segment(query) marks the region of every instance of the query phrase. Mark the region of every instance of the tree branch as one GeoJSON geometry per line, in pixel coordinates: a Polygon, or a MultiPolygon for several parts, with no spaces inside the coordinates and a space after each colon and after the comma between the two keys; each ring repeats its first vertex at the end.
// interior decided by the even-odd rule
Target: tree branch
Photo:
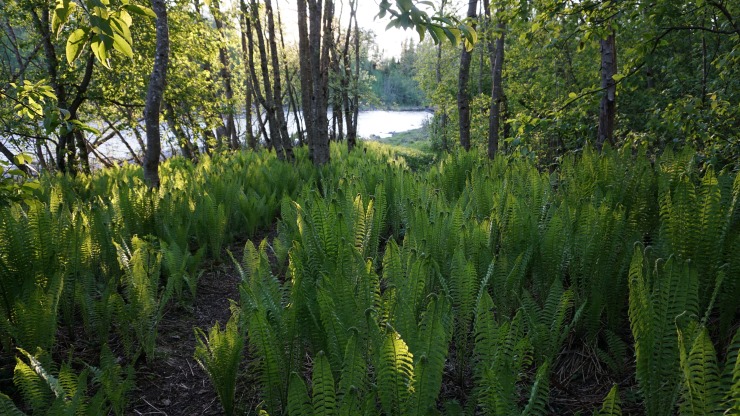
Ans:
{"type": "Polygon", "coordinates": [[[660,29],[671,31],[686,30],[697,30],[709,32],[717,34],[730,35],[735,34],[735,31],[724,31],[705,27],[699,26],[674,26],[670,27],[665,27],[660,29]]]}
{"type": "Polygon", "coordinates": [[[727,19],[740,38],[740,25],[736,24],[734,18],[726,7],[722,4],[716,1],[711,0],[707,2],[719,10],[725,17],[727,19]]]}

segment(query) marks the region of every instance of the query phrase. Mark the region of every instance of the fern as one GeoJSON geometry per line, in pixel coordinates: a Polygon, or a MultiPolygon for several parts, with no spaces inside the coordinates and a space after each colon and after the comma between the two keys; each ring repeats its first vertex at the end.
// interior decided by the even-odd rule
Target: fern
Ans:
{"type": "Polygon", "coordinates": [[[336,399],[336,395],[333,376],[329,360],[324,353],[320,351],[314,363],[312,379],[312,404],[315,415],[322,415],[331,416],[335,414],[337,410],[336,399]]]}
{"type": "Polygon", "coordinates": [[[288,393],[287,414],[290,416],[311,416],[314,414],[310,398],[309,399],[307,388],[303,380],[296,372],[291,373],[288,393]]]}
{"type": "Polygon", "coordinates": [[[681,405],[681,414],[688,415],[705,415],[720,414],[719,405],[722,394],[720,387],[720,377],[716,354],[714,347],[705,328],[701,327],[694,330],[678,330],[678,339],[680,354],[680,363],[683,376],[683,399],[681,405]],[[692,332],[699,332],[694,338],[692,332]]]}
{"type": "Polygon", "coordinates": [[[527,416],[532,415],[545,415],[549,396],[549,387],[550,367],[549,362],[545,362],[538,369],[532,386],[527,404],[522,414],[527,416]]]}
{"type": "Polygon", "coordinates": [[[377,372],[378,394],[382,408],[387,415],[401,415],[406,414],[406,403],[413,391],[414,376],[413,357],[406,344],[396,331],[389,330],[381,347],[377,372]]]}
{"type": "Polygon", "coordinates": [[[622,414],[620,400],[617,385],[614,385],[610,390],[605,398],[600,410],[594,412],[594,416],[621,416],[622,414]]]}
{"type": "Polygon", "coordinates": [[[339,404],[339,416],[348,416],[356,413],[359,409],[359,405],[365,391],[366,379],[366,364],[362,349],[360,337],[357,330],[352,328],[351,334],[346,346],[344,353],[344,359],[341,374],[339,379],[337,400],[339,404]]]}
{"type": "Polygon", "coordinates": [[[196,344],[194,357],[207,373],[213,383],[226,414],[231,416],[234,412],[234,397],[237,375],[244,345],[244,339],[237,325],[239,314],[234,314],[227,323],[225,329],[221,331],[218,324],[211,328],[207,336],[200,328],[195,328],[196,344]]]}
{"type": "Polygon", "coordinates": [[[672,414],[678,395],[679,379],[679,355],[674,326],[675,319],[680,315],[693,316],[698,315],[698,308],[696,274],[685,264],[674,258],[669,259],[665,264],[659,263],[652,273],[646,268],[645,255],[636,247],[630,270],[629,286],[630,290],[629,315],[632,332],[635,339],[636,377],[644,397],[647,416],[667,415],[672,414]]]}
{"type": "Polygon", "coordinates": [[[160,296],[159,290],[161,259],[161,253],[148,241],[134,236],[131,241],[132,250],[125,244],[118,246],[119,256],[119,262],[124,272],[124,290],[128,304],[126,305],[127,313],[142,351],[149,360],[153,358],[157,334],[157,326],[166,305],[172,295],[173,286],[165,287],[160,296]]]}
{"type": "Polygon", "coordinates": [[[449,303],[445,298],[431,295],[429,303],[419,325],[418,348],[415,352],[414,369],[413,392],[408,410],[409,414],[425,415],[435,407],[436,399],[442,384],[442,379],[451,333],[451,309],[449,303]]]}
{"type": "Polygon", "coordinates": [[[25,414],[17,408],[12,400],[6,395],[0,392],[0,414],[11,416],[25,416],[25,414]]]}

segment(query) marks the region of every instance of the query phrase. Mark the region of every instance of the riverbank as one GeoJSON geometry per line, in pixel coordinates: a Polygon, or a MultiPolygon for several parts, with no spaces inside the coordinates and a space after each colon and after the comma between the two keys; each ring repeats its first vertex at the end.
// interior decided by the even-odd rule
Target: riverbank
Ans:
{"type": "Polygon", "coordinates": [[[369,139],[383,143],[398,146],[406,147],[424,152],[430,153],[432,152],[430,139],[427,126],[415,129],[401,132],[393,132],[389,137],[380,137],[376,135],[370,136],[369,139]]]}

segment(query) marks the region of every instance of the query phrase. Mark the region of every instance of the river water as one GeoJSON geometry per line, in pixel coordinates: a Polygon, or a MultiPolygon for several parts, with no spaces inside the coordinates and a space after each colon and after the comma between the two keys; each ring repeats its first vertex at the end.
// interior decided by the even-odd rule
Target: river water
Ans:
{"type": "MultiPolygon", "coordinates": [[[[426,121],[431,118],[432,113],[427,111],[397,111],[369,110],[360,112],[358,116],[358,137],[367,140],[375,140],[392,136],[393,134],[421,128],[426,121]]],[[[97,152],[113,161],[132,160],[131,153],[118,137],[114,137],[97,147],[97,152]]],[[[179,151],[168,138],[174,137],[169,130],[167,125],[163,121],[162,128],[162,150],[165,155],[179,154],[179,151]]],[[[123,136],[134,151],[141,155],[142,150],[131,131],[121,131],[123,136]]],[[[295,121],[293,115],[286,115],[290,134],[296,133],[295,121]]],[[[240,137],[244,137],[245,119],[242,117],[237,119],[237,127],[240,137]]],[[[16,153],[20,150],[5,137],[0,136],[0,141],[16,153]]],[[[99,160],[91,152],[90,159],[92,164],[100,166],[99,160]]],[[[88,135],[87,139],[92,143],[97,138],[88,135]]],[[[24,151],[34,154],[33,148],[25,148],[24,151]]],[[[252,125],[256,128],[257,124],[256,118],[252,125]]],[[[5,160],[4,156],[0,153],[0,159],[5,160]]],[[[141,129],[143,137],[144,126],[142,124],[141,129]]],[[[331,122],[331,112],[329,112],[330,124],[331,122]]]]}
{"type": "MultiPolygon", "coordinates": [[[[421,128],[426,120],[431,119],[432,113],[427,111],[396,111],[371,110],[360,112],[358,116],[358,136],[367,140],[390,137],[392,134],[421,128]]],[[[126,160],[130,158],[130,153],[119,139],[114,138],[98,147],[100,153],[114,160],[126,160]]],[[[167,154],[172,154],[174,148],[164,140],[165,135],[171,135],[165,123],[163,126],[163,151],[167,154]]],[[[141,152],[141,148],[131,134],[126,134],[127,141],[135,151],[141,152]]],[[[289,133],[292,134],[296,132],[295,120],[292,114],[287,115],[289,133]]],[[[236,119],[239,136],[244,137],[245,119],[241,117],[236,119]]],[[[256,128],[257,124],[256,118],[252,125],[256,128]]],[[[331,122],[331,112],[329,112],[330,124],[331,122]]]]}

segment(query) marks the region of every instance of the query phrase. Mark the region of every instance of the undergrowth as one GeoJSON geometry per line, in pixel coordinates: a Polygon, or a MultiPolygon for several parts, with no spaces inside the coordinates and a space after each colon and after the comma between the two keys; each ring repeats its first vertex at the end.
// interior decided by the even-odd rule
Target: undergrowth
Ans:
{"type": "MultiPolygon", "coordinates": [[[[579,414],[619,415],[626,407],[650,415],[734,414],[740,411],[739,310],[740,280],[740,175],[701,169],[690,151],[667,152],[658,159],[610,149],[565,157],[554,171],[543,172],[529,161],[506,156],[490,161],[475,152],[450,155],[435,163],[423,156],[368,142],[352,154],[333,146],[332,163],[315,169],[300,148],[296,164],[287,164],[266,153],[239,153],[206,158],[196,166],[177,158],[162,166],[162,187],[147,191],[138,168],[127,166],[89,176],[42,178],[43,196],[36,202],[0,206],[0,341],[0,357],[16,359],[15,374],[0,374],[0,409],[6,412],[54,413],[57,405],[80,415],[92,409],[122,413],[136,358],[157,359],[157,325],[168,302],[186,303],[195,298],[200,262],[206,256],[223,262],[223,247],[236,237],[248,236],[278,219],[278,236],[245,246],[243,258],[236,261],[241,278],[240,299],[225,330],[198,331],[197,359],[208,373],[228,414],[266,412],[274,415],[579,414]],[[554,390],[574,348],[593,352],[593,359],[609,370],[599,403],[589,408],[563,409],[554,390]],[[80,324],[100,350],[100,361],[80,364],[73,358],[51,356],[58,332],[80,324]],[[260,386],[260,408],[249,408],[238,400],[242,344],[255,359],[249,369],[260,386]],[[635,384],[624,385],[625,372],[634,372],[635,384]],[[110,362],[112,346],[124,360],[110,362]]],[[[575,385],[586,376],[575,371],[565,382],[575,385]]]]}

